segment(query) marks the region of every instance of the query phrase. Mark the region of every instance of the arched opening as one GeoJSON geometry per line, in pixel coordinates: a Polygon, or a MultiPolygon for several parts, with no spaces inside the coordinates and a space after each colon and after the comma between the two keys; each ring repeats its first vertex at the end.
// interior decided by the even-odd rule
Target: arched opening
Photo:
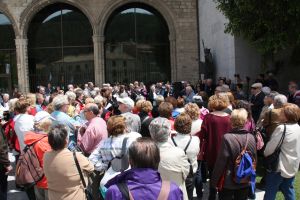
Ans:
{"type": "Polygon", "coordinates": [[[37,13],[29,24],[28,35],[28,57],[30,84],[30,90],[35,92],[37,85],[46,85],[47,83],[64,88],[70,83],[80,85],[90,81],[94,81],[94,66],[93,43],[92,39],[93,31],[90,23],[88,19],[80,10],[73,6],[62,3],[56,3],[46,7],[37,13]]]}
{"type": "Polygon", "coordinates": [[[158,81],[168,81],[171,77],[170,54],[169,30],[166,22],[160,13],[150,6],[140,3],[132,3],[123,6],[115,10],[109,19],[105,29],[105,78],[107,82],[122,82],[127,83],[136,80],[146,82],[146,83],[158,81]]]}
{"type": "Polygon", "coordinates": [[[11,22],[6,15],[0,12],[0,92],[2,92],[11,93],[13,88],[18,86],[18,81],[17,72],[16,59],[15,35],[14,31],[13,26],[11,22]]]}

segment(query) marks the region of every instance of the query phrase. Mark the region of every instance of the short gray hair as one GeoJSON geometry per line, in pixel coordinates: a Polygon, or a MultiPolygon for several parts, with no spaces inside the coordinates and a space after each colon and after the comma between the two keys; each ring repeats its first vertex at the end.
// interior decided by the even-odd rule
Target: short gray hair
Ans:
{"type": "Polygon", "coordinates": [[[76,94],[75,93],[71,91],[67,91],[65,94],[68,98],[70,100],[75,100],[76,98],[76,94]]]}
{"type": "Polygon", "coordinates": [[[279,108],[283,107],[283,104],[287,103],[287,98],[286,96],[282,94],[279,94],[275,96],[274,99],[274,108],[279,108]]]}
{"type": "Polygon", "coordinates": [[[160,117],[156,117],[158,118],[153,119],[149,126],[149,128],[150,134],[152,138],[156,143],[160,143],[167,142],[169,137],[169,135],[171,132],[171,124],[167,118],[160,117]]]}
{"type": "Polygon", "coordinates": [[[69,104],[68,97],[65,95],[59,95],[55,97],[52,102],[54,107],[54,110],[60,110],[65,104],[69,104]]]}

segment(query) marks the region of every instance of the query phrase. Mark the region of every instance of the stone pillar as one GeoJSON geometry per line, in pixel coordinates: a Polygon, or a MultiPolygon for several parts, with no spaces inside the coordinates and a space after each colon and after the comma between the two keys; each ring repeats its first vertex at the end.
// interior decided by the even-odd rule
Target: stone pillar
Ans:
{"type": "Polygon", "coordinates": [[[171,73],[171,81],[173,82],[177,81],[177,62],[176,45],[176,41],[174,36],[170,36],[169,38],[170,44],[170,57],[171,73]]]}
{"type": "Polygon", "coordinates": [[[29,87],[29,82],[28,63],[28,52],[27,50],[28,42],[27,38],[19,37],[18,36],[15,40],[16,46],[17,68],[18,76],[18,86],[20,91],[24,93],[28,93],[30,92],[29,87]]]}
{"type": "Polygon", "coordinates": [[[104,60],[104,36],[96,35],[93,36],[94,52],[94,61],[95,81],[95,85],[100,86],[104,83],[105,79],[104,60]]]}

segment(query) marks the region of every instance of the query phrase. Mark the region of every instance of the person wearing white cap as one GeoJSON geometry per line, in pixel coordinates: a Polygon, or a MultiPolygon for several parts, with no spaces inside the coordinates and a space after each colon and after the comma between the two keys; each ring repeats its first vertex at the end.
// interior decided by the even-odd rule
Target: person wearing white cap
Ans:
{"type": "Polygon", "coordinates": [[[119,105],[119,109],[122,114],[120,114],[126,118],[126,124],[128,133],[129,132],[135,132],[140,133],[141,127],[141,121],[139,116],[135,114],[132,113],[132,110],[134,106],[134,101],[129,97],[126,97],[122,98],[117,98],[117,101],[119,105]]]}
{"type": "Polygon", "coordinates": [[[259,117],[263,107],[264,107],[264,99],[265,95],[262,91],[262,83],[254,83],[251,87],[251,93],[252,95],[250,100],[251,104],[252,115],[255,122],[256,123],[259,117]]]}

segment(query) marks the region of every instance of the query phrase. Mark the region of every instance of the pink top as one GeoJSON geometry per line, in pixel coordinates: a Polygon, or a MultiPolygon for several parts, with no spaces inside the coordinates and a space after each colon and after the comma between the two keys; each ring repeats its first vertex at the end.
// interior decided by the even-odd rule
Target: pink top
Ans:
{"type": "Polygon", "coordinates": [[[254,131],[255,129],[255,123],[253,119],[253,118],[249,119],[248,119],[244,127],[244,129],[250,132],[254,131]]]}
{"type": "Polygon", "coordinates": [[[86,130],[83,135],[79,134],[78,135],[78,143],[80,148],[86,153],[91,154],[96,147],[97,147],[101,140],[105,139],[108,137],[107,128],[105,121],[101,118],[99,117],[95,117],[85,124],[86,128],[87,126],[86,130]]]}

